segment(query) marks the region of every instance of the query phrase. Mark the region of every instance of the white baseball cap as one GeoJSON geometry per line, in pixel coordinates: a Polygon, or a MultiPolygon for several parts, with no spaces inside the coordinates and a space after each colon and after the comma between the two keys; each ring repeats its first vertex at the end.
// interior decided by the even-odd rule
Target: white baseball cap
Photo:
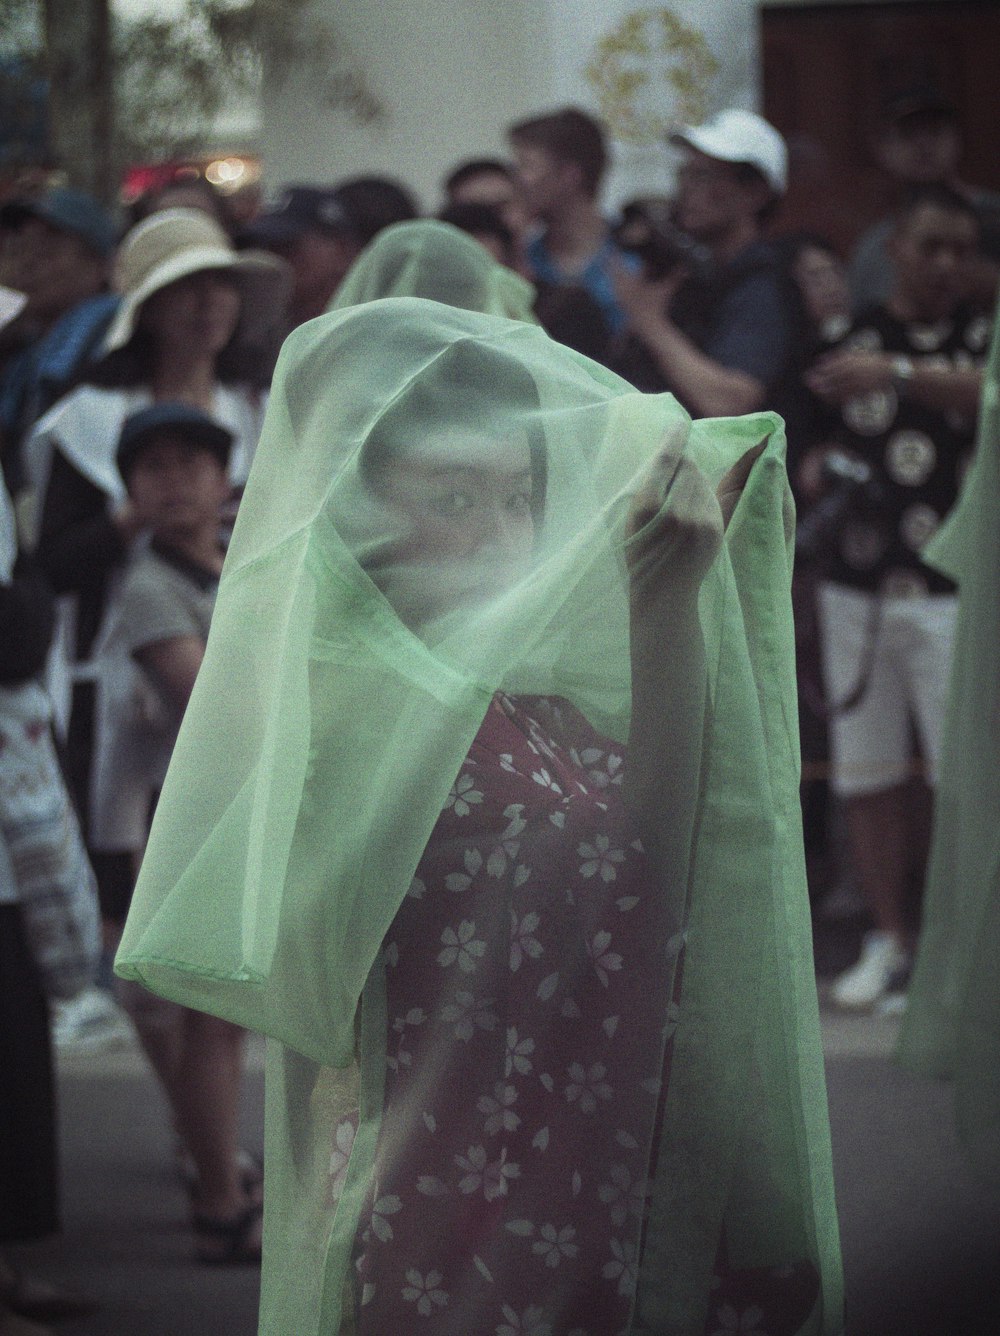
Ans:
{"type": "Polygon", "coordinates": [[[782,135],[761,116],[746,110],[731,108],[723,110],[699,126],[684,127],[669,136],[672,143],[690,146],[710,157],[728,162],[749,164],[759,171],[776,194],[784,193],[787,183],[787,149],[782,135]]]}

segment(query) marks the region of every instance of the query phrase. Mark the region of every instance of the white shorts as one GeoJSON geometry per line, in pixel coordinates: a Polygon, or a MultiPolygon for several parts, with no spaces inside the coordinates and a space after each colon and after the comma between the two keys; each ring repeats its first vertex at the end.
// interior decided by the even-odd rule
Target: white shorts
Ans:
{"type": "Polygon", "coordinates": [[[827,700],[833,712],[830,720],[831,788],[844,797],[880,792],[906,781],[912,772],[914,732],[918,741],[928,784],[936,781],[951,664],[958,599],[950,594],[878,599],[875,595],[826,582],[819,589],[820,636],[827,700]],[[864,676],[866,686],[858,703],[846,711],[836,708],[851,696],[864,676]]]}

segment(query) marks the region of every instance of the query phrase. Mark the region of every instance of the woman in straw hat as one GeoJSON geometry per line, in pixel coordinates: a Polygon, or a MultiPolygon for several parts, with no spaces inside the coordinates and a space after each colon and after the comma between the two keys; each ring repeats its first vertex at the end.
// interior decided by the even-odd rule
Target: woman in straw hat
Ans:
{"type": "MultiPolygon", "coordinates": [[[[114,282],[122,300],[87,382],[62,399],[40,420],[27,445],[28,471],[39,505],[37,557],[59,593],[75,595],[77,660],[85,659],[91,651],[114,584],[131,548],[144,537],[145,517],[128,496],[114,461],[121,425],[130,414],[159,401],[181,401],[203,411],[233,434],[230,476],[236,489],[245,481],[260,430],[265,398],[246,375],[254,353],[266,350],[269,334],[280,317],[291,284],[286,266],[273,256],[252,252],[237,253],[222,228],[201,210],[175,209],[154,214],[128,232],[119,251],[114,282]]],[[[239,1166],[235,1115],[242,1062],[242,1032],[206,1017],[192,1019],[199,1032],[184,1048],[186,1069],[180,1073],[174,1030],[154,1008],[135,1002],[132,1013],[144,1046],[168,1093],[178,1126],[193,1151],[195,1206],[200,1219],[242,1223],[241,1230],[199,1240],[199,1253],[208,1260],[253,1258],[259,1243],[252,1233],[258,1226],[239,1166]],[[216,1149],[199,1154],[196,1147],[214,1142],[216,1149]]],[[[78,681],[72,690],[68,746],[70,771],[88,820],[105,921],[113,938],[124,919],[135,871],[132,855],[100,840],[101,815],[88,800],[96,712],[92,685],[78,681]]],[[[113,698],[115,684],[98,679],[98,689],[113,698]]],[[[87,676],[79,665],[65,680],[87,676]]]]}

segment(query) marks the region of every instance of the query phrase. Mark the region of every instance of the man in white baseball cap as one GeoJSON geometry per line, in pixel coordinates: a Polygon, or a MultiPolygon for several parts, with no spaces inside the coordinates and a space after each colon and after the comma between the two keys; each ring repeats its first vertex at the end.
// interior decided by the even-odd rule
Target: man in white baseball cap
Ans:
{"type": "Polygon", "coordinates": [[[683,152],[674,207],[674,224],[698,244],[709,261],[695,268],[683,261],[660,279],[621,273],[617,285],[619,300],[627,312],[634,345],[620,370],[645,390],[670,390],[698,417],[740,414],[774,406],[776,391],[787,371],[792,349],[792,321],[776,255],[762,233],[787,184],[787,152],[783,138],[773,126],[753,112],[730,107],[699,126],[682,127],[670,139],[683,152]]]}

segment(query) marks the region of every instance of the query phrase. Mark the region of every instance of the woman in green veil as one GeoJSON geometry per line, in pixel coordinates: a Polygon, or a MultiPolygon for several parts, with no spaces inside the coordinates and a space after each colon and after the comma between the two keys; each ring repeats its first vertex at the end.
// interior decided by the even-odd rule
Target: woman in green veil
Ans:
{"type": "Polygon", "coordinates": [[[798,810],[788,546],[791,526],[779,423],[772,417],[693,423],[670,396],[646,396],[527,324],[405,296],[348,307],[296,330],[279,358],[264,432],[227,558],[206,656],[164,788],[117,968],[151,988],[268,1034],[265,1253],[261,1332],[579,1335],[840,1332],[839,1259],[798,810]]]}
{"type": "Polygon", "coordinates": [[[917,959],[900,1039],[898,1059],[913,1071],[954,1081],[958,1135],[976,1173],[1000,1184],[1000,982],[997,977],[997,943],[1000,938],[1000,766],[1000,527],[997,522],[997,498],[1000,493],[1000,322],[996,323],[984,385],[976,450],[958,502],[923,554],[930,563],[959,583],[959,606],[955,650],[942,745],[941,775],[936,792],[931,850],[917,959]]]}
{"type": "Polygon", "coordinates": [[[383,230],[358,257],[327,309],[336,310],[381,298],[411,296],[425,298],[463,309],[535,323],[532,311],[535,295],[533,285],[512,269],[497,262],[479,241],[448,223],[427,219],[401,222],[383,230]]]}

